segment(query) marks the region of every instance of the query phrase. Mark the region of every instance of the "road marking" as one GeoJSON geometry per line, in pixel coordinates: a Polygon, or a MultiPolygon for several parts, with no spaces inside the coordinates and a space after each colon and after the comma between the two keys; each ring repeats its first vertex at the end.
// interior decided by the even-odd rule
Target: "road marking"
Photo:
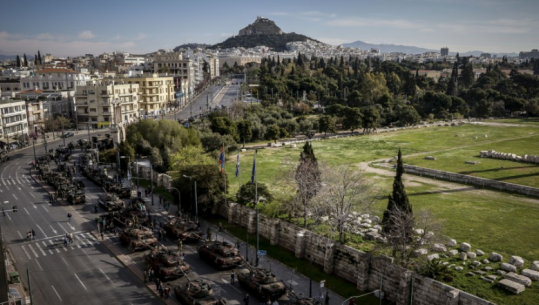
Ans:
{"type": "Polygon", "coordinates": [[[43,270],[43,269],[39,263],[37,259],[35,259],[35,260],[37,264],[41,270],[42,272],[43,270]]]}
{"type": "Polygon", "coordinates": [[[98,269],[102,272],[101,273],[107,278],[108,282],[109,280],[112,284],[113,283],[111,279],[107,276],[101,268],[98,269]]]}
{"type": "Polygon", "coordinates": [[[76,236],[78,240],[82,243],[84,247],[85,247],[89,246],[85,243],[84,239],[83,239],[78,235],[76,236]]]}
{"type": "Polygon", "coordinates": [[[10,181],[8,179],[4,180],[7,182],[7,185],[11,185],[10,181]]]}
{"type": "Polygon", "coordinates": [[[54,249],[58,252],[56,253],[60,253],[59,249],[57,248],[55,243],[51,240],[49,238],[49,242],[53,247],[54,245],[54,249]]]}
{"type": "Polygon", "coordinates": [[[29,243],[28,245],[29,249],[33,252],[35,257],[39,257],[38,253],[36,251],[35,252],[33,248],[29,243]]]}
{"type": "Polygon", "coordinates": [[[18,231],[17,232],[19,235],[22,240],[23,238],[22,234],[18,231]]]}
{"type": "Polygon", "coordinates": [[[42,229],[38,224],[36,224],[39,229],[43,234],[44,238],[48,238],[48,237],[42,229]]]}
{"type": "Polygon", "coordinates": [[[24,245],[21,246],[27,256],[30,261],[31,259],[31,258],[29,254],[24,245]]]}
{"type": "MultiPolygon", "coordinates": [[[[49,212],[46,208],[45,206],[41,206],[48,212],[49,212]]],[[[50,206],[50,203],[49,204],[50,206]]]]}
{"type": "Polygon", "coordinates": [[[28,193],[34,198],[35,198],[34,194],[32,193],[28,193]]]}
{"type": "Polygon", "coordinates": [[[86,286],[85,286],[78,276],[77,277],[76,273],[74,273],[75,276],[84,288],[86,290],[87,290],[86,286]]]}
{"type": "Polygon", "coordinates": [[[44,247],[48,248],[48,250],[51,255],[54,254],[52,250],[48,246],[45,241],[42,241],[42,243],[44,246],[44,247]]]}
{"type": "Polygon", "coordinates": [[[27,209],[25,207],[24,209],[28,215],[30,215],[27,209]]]}
{"type": "Polygon", "coordinates": [[[35,243],[37,244],[35,244],[36,246],[41,252],[43,256],[46,256],[46,254],[43,250],[39,245],[40,244],[35,243]]]}
{"type": "Polygon", "coordinates": [[[65,264],[69,267],[69,263],[66,261],[64,257],[61,257],[65,264]]]}
{"type": "Polygon", "coordinates": [[[51,224],[50,226],[51,228],[55,235],[56,233],[57,235],[57,232],[52,226],[51,224]]]}
{"type": "Polygon", "coordinates": [[[18,199],[15,194],[12,194],[15,199],[18,200],[18,199]]]}
{"type": "Polygon", "coordinates": [[[59,223],[61,222],[57,222],[58,225],[67,233],[69,232],[59,223]]]}
{"type": "Polygon", "coordinates": [[[56,290],[52,284],[51,286],[52,288],[60,300],[62,303],[63,301],[62,299],[56,290]]]}

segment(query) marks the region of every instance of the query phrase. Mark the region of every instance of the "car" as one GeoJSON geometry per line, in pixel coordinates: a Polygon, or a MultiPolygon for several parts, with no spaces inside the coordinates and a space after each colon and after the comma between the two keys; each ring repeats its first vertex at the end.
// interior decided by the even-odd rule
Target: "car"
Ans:
{"type": "Polygon", "coordinates": [[[62,137],[65,138],[71,137],[74,136],[74,133],[70,132],[67,132],[63,134],[62,137]]]}

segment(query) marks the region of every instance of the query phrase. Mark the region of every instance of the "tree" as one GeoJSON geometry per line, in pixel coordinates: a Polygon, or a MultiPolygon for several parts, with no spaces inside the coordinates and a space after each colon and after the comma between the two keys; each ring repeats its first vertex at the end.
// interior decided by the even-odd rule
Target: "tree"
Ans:
{"type": "Polygon", "coordinates": [[[239,137],[237,133],[236,126],[234,123],[230,118],[222,116],[220,116],[216,117],[210,118],[211,121],[210,126],[211,130],[222,135],[231,135],[237,142],[239,139],[239,137]]]}
{"type": "Polygon", "coordinates": [[[21,67],[21,60],[19,55],[17,55],[16,60],[16,65],[17,67],[21,67]]]}
{"type": "Polygon", "coordinates": [[[318,217],[325,216],[330,216],[329,220],[338,235],[338,239],[341,243],[345,241],[345,228],[349,226],[354,220],[350,215],[353,211],[362,214],[370,211],[376,199],[376,189],[373,184],[372,180],[354,166],[346,165],[347,166],[327,167],[322,168],[321,183],[321,187],[317,195],[313,199],[314,209],[313,214],[318,217]]]}
{"type": "Polygon", "coordinates": [[[24,64],[23,62],[24,67],[28,67],[28,62],[26,54],[24,52],[23,60],[24,58],[24,64]]]}
{"type": "Polygon", "coordinates": [[[39,65],[42,65],[42,59],[39,49],[38,51],[38,55],[37,53],[38,60],[37,60],[39,65]]]}
{"type": "Polygon", "coordinates": [[[363,129],[363,133],[366,134],[371,133],[375,128],[379,126],[380,120],[381,118],[378,109],[373,106],[369,106],[362,109],[363,116],[362,125],[363,129]]]}
{"type": "Polygon", "coordinates": [[[252,137],[252,125],[251,121],[247,120],[246,120],[241,121],[236,123],[236,128],[238,132],[240,138],[243,142],[243,147],[245,147],[245,143],[246,141],[250,141],[252,137]]]}
{"type": "MultiPolygon", "coordinates": [[[[396,170],[396,175],[394,179],[392,195],[388,195],[388,204],[383,216],[382,225],[385,236],[389,239],[393,238],[406,239],[405,241],[401,241],[400,243],[406,242],[410,242],[413,236],[413,221],[411,226],[397,226],[396,224],[403,222],[407,223],[411,220],[413,220],[413,211],[406,193],[402,178],[404,170],[401,151],[399,148],[396,170]],[[404,218],[401,220],[398,218],[404,218]]],[[[395,256],[398,249],[394,248],[393,256],[395,256]]]]}
{"type": "Polygon", "coordinates": [[[281,128],[277,125],[271,125],[267,130],[265,135],[267,139],[272,140],[276,141],[275,142],[280,138],[281,132],[281,128]]]}
{"type": "Polygon", "coordinates": [[[353,133],[355,129],[357,129],[361,127],[362,122],[362,118],[363,116],[359,108],[348,108],[346,112],[345,110],[344,117],[342,124],[344,129],[348,129],[353,133]]]}
{"type": "Polygon", "coordinates": [[[321,185],[321,174],[318,166],[318,162],[314,154],[312,146],[309,142],[306,142],[300,155],[300,162],[296,169],[295,179],[298,189],[297,196],[302,205],[303,209],[304,227],[307,227],[307,213],[309,206],[310,200],[315,196],[321,185]]]}
{"type": "Polygon", "coordinates": [[[327,135],[327,132],[334,133],[336,132],[336,125],[335,118],[331,116],[327,115],[324,115],[319,118],[319,124],[318,128],[319,132],[324,132],[325,135],[327,135]]]}
{"type": "Polygon", "coordinates": [[[403,126],[412,125],[418,124],[421,120],[421,118],[414,107],[410,105],[405,105],[397,109],[397,116],[399,119],[399,121],[403,126]]]}
{"type": "Polygon", "coordinates": [[[245,205],[249,205],[253,207],[256,201],[255,194],[255,185],[257,190],[256,194],[258,197],[259,202],[261,198],[264,198],[266,202],[270,202],[274,199],[267,186],[263,183],[257,182],[256,184],[252,183],[249,181],[240,187],[240,188],[236,195],[237,200],[239,204],[245,205]]]}

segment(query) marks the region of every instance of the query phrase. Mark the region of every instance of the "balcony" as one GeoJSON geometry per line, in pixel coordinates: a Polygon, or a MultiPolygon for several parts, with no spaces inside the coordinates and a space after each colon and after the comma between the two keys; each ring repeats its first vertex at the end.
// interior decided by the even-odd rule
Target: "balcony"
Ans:
{"type": "Polygon", "coordinates": [[[8,113],[4,113],[3,112],[2,117],[6,118],[7,117],[11,117],[15,115],[19,115],[26,114],[26,111],[24,110],[20,110],[22,111],[16,111],[8,113]]]}
{"type": "Polygon", "coordinates": [[[4,127],[5,129],[5,127],[9,127],[19,125],[25,122],[22,120],[19,121],[16,121],[8,123],[3,123],[4,127]]]}

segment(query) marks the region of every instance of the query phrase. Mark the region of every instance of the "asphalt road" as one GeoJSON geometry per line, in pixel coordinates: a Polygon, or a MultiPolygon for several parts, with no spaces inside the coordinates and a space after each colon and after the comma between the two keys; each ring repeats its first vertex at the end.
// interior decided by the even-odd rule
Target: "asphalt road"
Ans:
{"type": "MultiPolygon", "coordinates": [[[[30,147],[11,153],[11,160],[0,165],[0,202],[6,213],[0,220],[5,241],[15,260],[15,265],[21,276],[21,280],[27,282],[26,270],[30,270],[30,281],[33,300],[38,304],[160,304],[159,300],[143,287],[145,286],[116,260],[104,246],[97,242],[89,232],[93,227],[93,220],[95,216],[91,211],[91,205],[64,206],[48,203],[48,196],[40,186],[35,183],[29,175],[30,165],[33,159],[33,149],[30,147]],[[73,233],[75,242],[67,247],[62,244],[62,237],[67,233],[73,233]],[[36,233],[36,241],[26,241],[26,232],[33,229],[36,233]],[[69,211],[73,216],[69,223],[66,215],[69,211]],[[10,211],[13,205],[17,206],[17,212],[10,211]]],[[[76,140],[82,137],[87,137],[86,133],[79,132],[75,137],[69,138],[67,142],[76,140]]],[[[63,141],[57,140],[48,143],[49,149],[58,146],[63,141]]],[[[44,153],[44,148],[40,145],[35,148],[38,155],[44,153]]],[[[87,191],[98,191],[99,187],[87,191]]]]}

